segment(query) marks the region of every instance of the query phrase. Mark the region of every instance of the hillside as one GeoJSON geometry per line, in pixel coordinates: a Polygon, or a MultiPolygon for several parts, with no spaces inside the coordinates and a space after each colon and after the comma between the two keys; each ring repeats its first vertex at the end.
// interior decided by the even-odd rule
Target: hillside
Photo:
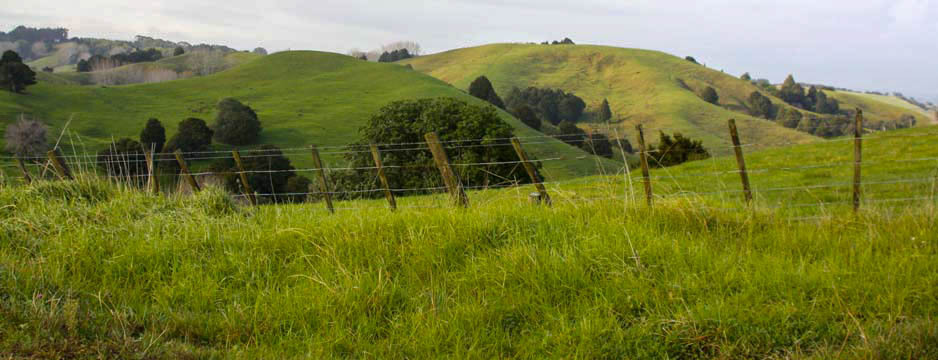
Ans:
{"type": "MultiPolygon", "coordinates": [[[[30,87],[25,95],[3,92],[0,96],[0,125],[4,128],[21,112],[29,112],[51,125],[53,134],[59,134],[68,119],[73,118],[69,130],[78,136],[64,137],[71,142],[63,145],[70,152],[73,144],[78,152],[102,149],[114,138],[138,135],[147,119],[153,117],[160,119],[167,128],[168,135],[172,136],[178,123],[188,117],[199,117],[211,123],[215,115],[215,105],[221,98],[234,97],[249,105],[257,111],[264,129],[261,134],[261,143],[289,147],[345,145],[357,140],[359,127],[382,106],[396,100],[447,96],[458,98],[477,104],[484,103],[438,80],[395,64],[380,64],[360,61],[347,56],[322,52],[297,51],[279,53],[263,57],[226,71],[212,75],[153,84],[99,87],[60,85],[46,82],[30,87]]],[[[548,157],[557,155],[573,158],[586,154],[558,141],[550,140],[530,150],[537,156],[548,157]]],[[[596,164],[573,160],[552,162],[550,170],[569,175],[586,172],[596,164]]],[[[514,127],[518,136],[529,136],[539,134],[502,111],[501,116],[514,127]]],[[[306,154],[293,158],[303,164],[309,161],[306,154]]]]}
{"type": "Polygon", "coordinates": [[[498,92],[504,96],[513,87],[537,86],[559,88],[576,94],[586,101],[588,111],[596,109],[604,98],[608,99],[615,119],[621,119],[622,130],[632,135],[636,124],[640,123],[652,130],[662,128],[669,132],[678,131],[704,141],[705,145],[716,148],[729,144],[729,136],[726,129],[726,120],[732,118],[738,119],[741,133],[761,147],[817,141],[816,137],[779,126],[773,122],[752,117],[732,110],[742,110],[750,93],[757,90],[754,85],[734,77],[662,52],[589,45],[548,45],[496,44],[455,50],[403,61],[416,69],[450,83],[464,90],[477,76],[484,75],[490,79],[498,92]],[[694,94],[709,85],[716,89],[720,97],[720,106],[709,104],[694,94]]]}
{"type": "Polygon", "coordinates": [[[53,73],[63,79],[79,85],[109,85],[168,81],[183,78],[210,74],[232,68],[261,57],[259,54],[241,52],[221,53],[189,53],[178,56],[164,58],[157,61],[129,64],[107,70],[92,72],[63,71],[53,73]]]}
{"type": "Polygon", "coordinates": [[[915,116],[918,125],[927,125],[935,123],[934,115],[902,99],[895,96],[879,95],[845,91],[834,91],[830,93],[832,97],[842,103],[842,108],[859,108],[863,110],[866,117],[874,120],[885,119],[896,119],[906,114],[915,116]]]}

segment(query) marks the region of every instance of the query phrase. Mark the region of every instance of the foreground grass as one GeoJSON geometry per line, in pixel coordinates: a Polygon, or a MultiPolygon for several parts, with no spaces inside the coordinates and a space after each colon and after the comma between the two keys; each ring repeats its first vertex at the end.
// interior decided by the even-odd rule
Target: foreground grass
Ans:
{"type": "Polygon", "coordinates": [[[874,209],[815,222],[791,222],[766,209],[745,212],[713,210],[683,199],[662,199],[653,210],[615,200],[588,201],[559,193],[552,209],[499,200],[521,190],[472,193],[474,207],[467,209],[409,207],[413,205],[443,205],[443,198],[402,199],[403,208],[395,213],[363,201],[343,205],[355,208],[328,215],[319,204],[241,208],[212,188],[193,197],[157,197],[88,179],[0,189],[0,354],[40,357],[437,357],[443,355],[458,357],[837,357],[924,358],[938,356],[938,226],[934,204],[882,213],[874,209]]]}

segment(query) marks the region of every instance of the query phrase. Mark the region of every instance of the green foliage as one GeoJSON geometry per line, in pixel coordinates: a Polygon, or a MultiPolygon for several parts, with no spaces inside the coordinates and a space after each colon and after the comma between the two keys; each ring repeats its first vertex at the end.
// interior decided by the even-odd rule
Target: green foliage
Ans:
{"type": "Polygon", "coordinates": [[[148,173],[145,156],[140,143],[130,138],[121,138],[112,144],[109,148],[99,151],[97,155],[97,167],[107,175],[116,178],[116,180],[138,185],[145,183],[146,178],[142,176],[148,173]]]}
{"type": "Polygon", "coordinates": [[[740,78],[745,81],[751,81],[752,79],[749,73],[747,72],[743,74],[742,74],[740,78]]]}
{"type": "Polygon", "coordinates": [[[779,91],[779,97],[788,104],[804,109],[808,107],[805,106],[805,93],[803,87],[795,81],[792,75],[788,75],[779,91]]]}
{"type": "Polygon", "coordinates": [[[603,101],[600,107],[599,114],[599,120],[602,121],[608,121],[612,119],[613,115],[610,106],[608,102],[608,99],[603,99],[603,101]]]}
{"type": "MultiPolygon", "coordinates": [[[[513,136],[513,129],[498,117],[495,108],[473,105],[450,97],[392,102],[377,112],[359,132],[361,137],[355,144],[367,148],[368,144],[412,144],[425,142],[424,134],[435,131],[443,142],[459,140],[459,146],[446,149],[451,163],[488,163],[517,161],[517,156],[506,139],[513,136]]],[[[380,145],[386,173],[393,189],[414,189],[443,184],[437,175],[437,171],[429,151],[404,151],[400,149],[411,149],[413,145],[380,145]]],[[[494,164],[483,166],[455,166],[454,168],[463,183],[469,186],[479,186],[490,182],[513,178],[517,175],[524,176],[513,164],[494,164]]],[[[357,170],[338,175],[337,180],[343,188],[350,190],[372,188],[375,180],[374,170],[357,170]]],[[[370,151],[352,153],[345,156],[353,167],[372,167],[374,163],[370,151]]],[[[381,193],[364,193],[365,196],[381,196],[381,193]]]]}
{"type": "Polygon", "coordinates": [[[165,146],[166,152],[171,153],[178,149],[184,152],[194,152],[207,150],[211,142],[213,136],[213,132],[206,124],[204,120],[196,118],[187,118],[180,123],[178,127],[177,132],[169,141],[165,146]]]}
{"type": "Polygon", "coordinates": [[[395,62],[401,60],[412,58],[414,56],[406,49],[397,49],[399,50],[394,50],[390,52],[384,52],[379,56],[378,62],[395,62]]]}
{"type": "MultiPolygon", "coordinates": [[[[247,173],[248,182],[254,192],[261,194],[258,201],[287,202],[300,202],[305,201],[306,196],[297,193],[308,193],[309,179],[298,179],[291,181],[291,179],[299,177],[290,161],[279,148],[273,145],[263,145],[251,156],[242,156],[242,165],[247,173]]],[[[228,191],[239,194],[243,193],[240,183],[239,169],[231,156],[216,161],[209,167],[212,172],[220,173],[225,187],[228,191]]]]}
{"type": "Polygon", "coordinates": [[[147,50],[138,50],[128,53],[117,54],[110,56],[110,59],[117,64],[127,64],[145,62],[153,62],[162,59],[162,52],[152,48],[147,50]]]}
{"type": "Polygon", "coordinates": [[[556,89],[529,87],[523,90],[514,87],[509,94],[506,102],[509,108],[514,108],[526,105],[532,108],[538,114],[540,118],[546,120],[555,125],[560,124],[561,121],[577,122],[581,116],[586,105],[582,99],[571,93],[566,93],[562,90],[556,89]]]}
{"type": "Polygon", "coordinates": [[[486,101],[499,108],[505,109],[505,105],[501,98],[499,97],[491,83],[485,76],[480,76],[471,83],[468,90],[469,94],[478,98],[486,101]]]}
{"type": "Polygon", "coordinates": [[[262,129],[261,124],[254,110],[235,99],[231,98],[227,98],[220,101],[217,106],[218,112],[214,126],[214,138],[217,142],[233,145],[248,145],[257,142],[262,129]]]}
{"type": "Polygon", "coordinates": [[[264,56],[268,55],[268,53],[266,49],[262,47],[256,47],[252,52],[252,53],[264,56]]]}
{"type": "Polygon", "coordinates": [[[840,113],[839,103],[836,99],[830,98],[826,95],[824,91],[817,91],[814,102],[814,111],[820,114],[836,114],[840,113]]]}
{"type": "Polygon", "coordinates": [[[686,55],[685,60],[691,62],[695,64],[699,64],[696,59],[692,56],[687,56],[686,55]]]}
{"type": "Polygon", "coordinates": [[[775,108],[770,99],[764,96],[759,91],[755,91],[750,94],[748,101],[749,109],[751,115],[768,119],[774,118],[775,112],[775,108]]]}
{"type": "Polygon", "coordinates": [[[185,51],[183,47],[179,46],[178,46],[174,49],[173,53],[173,56],[179,56],[185,54],[185,51]]]}
{"type": "Polygon", "coordinates": [[[28,86],[36,84],[36,73],[31,70],[28,66],[24,64],[21,57],[15,52],[11,50],[5,51],[0,59],[0,87],[14,93],[22,93],[28,86]]]}
{"type": "Polygon", "coordinates": [[[701,99],[709,103],[719,105],[719,97],[715,89],[711,86],[707,86],[701,94],[701,99]]]}
{"type": "Polygon", "coordinates": [[[149,149],[154,148],[156,153],[161,153],[166,142],[166,134],[165,129],[160,121],[155,118],[150,118],[141,132],[139,137],[141,143],[149,152],[149,149]]]}
{"type": "Polygon", "coordinates": [[[530,106],[523,104],[515,108],[510,109],[510,112],[524,124],[536,130],[541,130],[542,124],[541,120],[530,106]]]}
{"type": "Polygon", "coordinates": [[[660,131],[660,137],[657,146],[650,146],[649,151],[650,165],[656,167],[667,167],[677,165],[685,162],[705,159],[710,158],[710,154],[704,147],[701,141],[688,138],[679,133],[674,133],[673,137],[660,131]]]}
{"type": "Polygon", "coordinates": [[[780,124],[788,128],[797,129],[804,115],[799,110],[792,108],[784,107],[779,109],[776,121],[780,124]]]}

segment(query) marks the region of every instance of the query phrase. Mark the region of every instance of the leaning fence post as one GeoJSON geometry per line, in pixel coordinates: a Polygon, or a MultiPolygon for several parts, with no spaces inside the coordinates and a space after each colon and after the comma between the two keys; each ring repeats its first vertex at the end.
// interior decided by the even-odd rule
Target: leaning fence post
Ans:
{"type": "Polygon", "coordinates": [[[18,166],[22,173],[26,184],[30,184],[32,181],[32,179],[25,165],[25,164],[21,158],[16,158],[18,166]]]}
{"type": "Polygon", "coordinates": [[[643,177],[643,182],[646,195],[646,199],[648,206],[653,206],[653,200],[652,187],[650,179],[647,155],[646,147],[643,128],[640,123],[636,128],[638,132],[638,140],[640,159],[643,177]]]}
{"type": "Polygon", "coordinates": [[[71,173],[68,168],[66,164],[62,162],[55,149],[54,149],[47,152],[47,156],[61,179],[65,179],[72,180],[73,178],[71,173]]]}
{"type": "Polygon", "coordinates": [[[330,185],[328,178],[317,149],[315,145],[310,145],[311,155],[315,166],[318,171],[320,188],[321,193],[324,195],[329,212],[334,214],[334,208],[333,206],[330,185]]]}
{"type": "Polygon", "coordinates": [[[155,176],[154,152],[155,148],[155,143],[151,148],[149,152],[144,148],[143,152],[145,157],[148,174],[148,186],[154,193],[159,194],[159,185],[158,180],[155,176]]]}
{"type": "Polygon", "coordinates": [[[248,181],[247,175],[243,166],[241,158],[239,153],[237,149],[232,150],[232,154],[238,168],[243,190],[245,194],[248,198],[252,205],[257,206],[257,200],[255,195],[248,181]]]}
{"type": "Polygon", "coordinates": [[[463,207],[469,207],[469,201],[461,183],[456,174],[452,170],[447,154],[442,146],[438,136],[435,132],[425,133],[425,139],[432,154],[435,162],[440,171],[446,186],[452,197],[457,204],[463,207]]]}
{"type": "Polygon", "coordinates": [[[383,165],[378,147],[374,144],[370,145],[371,152],[377,171],[378,175],[383,186],[386,198],[392,211],[397,210],[396,201],[393,193],[391,190],[389,182],[384,171],[383,165]]]}
{"type": "Polygon", "coordinates": [[[728,122],[729,129],[737,161],[745,198],[746,202],[751,204],[752,200],[752,194],[748,175],[744,158],[743,151],[741,146],[735,121],[734,119],[730,119],[728,122]]]}
{"type": "Polygon", "coordinates": [[[545,187],[541,181],[534,164],[531,162],[523,149],[519,140],[516,136],[511,139],[512,145],[532,182],[535,186],[539,194],[542,201],[549,206],[552,205],[551,199],[545,187]]]}
{"type": "Polygon", "coordinates": [[[181,173],[186,180],[194,192],[200,191],[200,187],[194,177],[189,170],[187,165],[183,157],[181,150],[177,149],[174,153],[176,159],[180,167],[181,173]]]}
{"type": "Polygon", "coordinates": [[[863,118],[862,110],[858,108],[855,120],[854,147],[854,156],[855,160],[854,165],[853,203],[854,212],[859,212],[861,195],[861,176],[862,154],[862,140],[863,118]]]}

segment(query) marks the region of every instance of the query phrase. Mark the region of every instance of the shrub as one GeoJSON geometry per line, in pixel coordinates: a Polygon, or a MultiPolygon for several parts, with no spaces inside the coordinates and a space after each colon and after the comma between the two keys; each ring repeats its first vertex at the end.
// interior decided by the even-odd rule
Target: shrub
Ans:
{"type": "Polygon", "coordinates": [[[664,167],[677,165],[689,161],[700,160],[709,158],[710,154],[703,146],[701,141],[688,138],[679,133],[674,133],[673,137],[668,135],[661,131],[658,145],[649,147],[649,156],[652,160],[651,165],[657,167],[664,167]]]}
{"type": "Polygon", "coordinates": [[[582,99],[571,93],[566,93],[558,89],[540,88],[530,87],[523,90],[514,87],[509,93],[506,103],[509,108],[516,108],[522,105],[527,105],[538,114],[541,119],[556,125],[565,120],[576,122],[581,116],[586,104],[582,99]]]}
{"type": "Polygon", "coordinates": [[[226,98],[218,103],[218,114],[214,126],[214,138],[217,142],[233,145],[246,145],[255,143],[258,139],[261,129],[261,125],[255,112],[251,108],[232,98],[226,98]]]}
{"type": "Polygon", "coordinates": [[[750,114],[754,116],[772,119],[774,114],[774,107],[770,99],[762,95],[759,91],[755,91],[750,94],[748,102],[749,106],[750,114]]]}
{"type": "Polygon", "coordinates": [[[206,150],[211,143],[213,132],[206,124],[204,120],[196,118],[188,118],[179,124],[177,132],[167,143],[165,147],[166,152],[172,152],[178,149],[184,152],[190,152],[206,150]]]}
{"type": "Polygon", "coordinates": [[[600,107],[599,112],[599,120],[602,121],[607,121],[611,120],[613,115],[609,104],[607,99],[604,99],[600,107]]]}
{"type": "Polygon", "coordinates": [[[536,130],[540,130],[542,125],[541,119],[537,115],[528,105],[520,105],[520,106],[511,110],[512,114],[517,118],[523,123],[528,126],[536,130]]]}
{"type": "Polygon", "coordinates": [[[485,76],[478,76],[470,85],[468,90],[469,94],[475,97],[486,101],[499,108],[505,109],[505,105],[501,98],[498,96],[491,83],[485,76]]]}
{"type": "MultiPolygon", "coordinates": [[[[276,202],[287,202],[295,200],[299,196],[288,196],[287,193],[294,192],[288,188],[289,179],[297,176],[289,159],[283,155],[282,151],[278,147],[271,145],[264,145],[259,148],[259,151],[251,156],[242,156],[242,165],[247,173],[248,183],[254,191],[260,194],[272,194],[263,198],[276,202]]],[[[239,170],[231,156],[215,161],[210,167],[211,171],[222,174],[223,183],[226,189],[234,193],[241,193],[239,170]]]]}
{"type": "Polygon", "coordinates": [[[181,46],[177,46],[174,50],[173,52],[173,56],[179,56],[185,54],[185,50],[181,46]]]}
{"type": "Polygon", "coordinates": [[[709,86],[704,89],[704,90],[701,94],[701,98],[705,101],[712,104],[718,104],[719,98],[719,97],[716,91],[713,87],[709,86]]]}
{"type": "Polygon", "coordinates": [[[157,153],[162,152],[164,146],[166,142],[166,136],[165,129],[157,118],[150,118],[141,132],[140,137],[140,141],[147,150],[154,148],[157,153]]]}

